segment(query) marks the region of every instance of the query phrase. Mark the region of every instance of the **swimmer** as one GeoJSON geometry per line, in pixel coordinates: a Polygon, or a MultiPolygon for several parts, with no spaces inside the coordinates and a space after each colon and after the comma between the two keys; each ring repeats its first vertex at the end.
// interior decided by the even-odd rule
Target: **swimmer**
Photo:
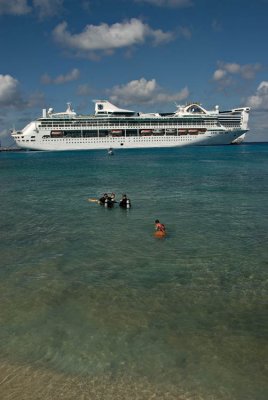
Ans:
{"type": "Polygon", "coordinates": [[[157,218],[155,221],[155,231],[159,231],[165,233],[166,231],[165,225],[161,223],[160,222],[157,218]]]}

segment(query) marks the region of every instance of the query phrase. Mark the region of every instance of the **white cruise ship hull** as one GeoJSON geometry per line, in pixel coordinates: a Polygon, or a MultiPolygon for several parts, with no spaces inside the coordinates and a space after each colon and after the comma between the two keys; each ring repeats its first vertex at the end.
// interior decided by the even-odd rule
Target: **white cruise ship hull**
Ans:
{"type": "Polygon", "coordinates": [[[160,136],[138,137],[124,137],[86,138],[51,138],[41,139],[37,138],[33,141],[30,139],[16,139],[16,144],[23,149],[47,151],[61,151],[84,150],[97,150],[113,148],[114,149],[127,148],[125,149],[141,148],[177,147],[193,145],[195,146],[224,145],[230,144],[233,142],[245,132],[235,131],[208,132],[199,136],[194,135],[174,136],[160,136]]]}
{"type": "Polygon", "coordinates": [[[64,113],[54,113],[53,109],[43,110],[43,116],[31,122],[20,131],[12,131],[12,136],[18,146],[24,149],[54,151],[80,150],[117,149],[172,147],[195,145],[222,145],[240,142],[248,130],[248,125],[249,108],[242,108],[219,112],[218,106],[212,111],[208,111],[196,103],[192,103],[185,106],[179,106],[176,112],[163,114],[155,113],[144,114],[118,108],[105,100],[98,100],[95,105],[95,114],[86,116],[78,115],[71,109],[70,104],[64,113]]]}

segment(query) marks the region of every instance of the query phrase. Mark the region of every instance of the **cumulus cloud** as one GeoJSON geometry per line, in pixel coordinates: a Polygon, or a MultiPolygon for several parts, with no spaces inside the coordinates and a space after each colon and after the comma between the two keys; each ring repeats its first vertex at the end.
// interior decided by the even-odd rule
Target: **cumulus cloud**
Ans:
{"type": "Polygon", "coordinates": [[[76,68],[64,75],[62,74],[58,76],[55,78],[50,77],[48,74],[44,74],[41,78],[41,82],[44,84],[63,84],[67,82],[73,81],[78,79],[80,74],[79,70],[76,68]]]}
{"type": "Polygon", "coordinates": [[[31,8],[28,4],[28,0],[0,0],[0,15],[3,14],[22,15],[24,15],[30,12],[31,12],[31,8]]]}
{"type": "Polygon", "coordinates": [[[255,94],[247,98],[247,105],[254,109],[258,111],[268,111],[268,81],[262,81],[259,85],[257,89],[255,94]]]}
{"type": "Polygon", "coordinates": [[[175,8],[175,7],[179,8],[192,6],[193,4],[192,0],[135,0],[136,2],[145,3],[149,3],[149,4],[161,7],[168,7],[175,8]]]}
{"type": "Polygon", "coordinates": [[[213,76],[213,80],[216,81],[220,81],[224,79],[228,76],[228,77],[232,76],[237,75],[244,79],[254,79],[257,72],[261,70],[262,66],[258,63],[241,65],[237,63],[229,63],[219,62],[218,64],[219,68],[214,72],[213,76]]]}
{"type": "Polygon", "coordinates": [[[123,48],[144,43],[147,38],[152,40],[155,45],[172,40],[174,36],[169,32],[164,32],[161,30],[153,30],[148,25],[137,19],[133,18],[131,20],[110,25],[103,23],[97,26],[95,25],[87,25],[81,33],[75,34],[71,34],[67,29],[67,23],[63,22],[56,26],[53,32],[54,40],[62,46],[78,52],[79,54],[97,51],[101,51],[110,52],[119,48],[123,48]]]}
{"type": "Polygon", "coordinates": [[[221,69],[217,69],[214,73],[213,76],[213,80],[217,81],[221,80],[226,76],[227,72],[225,70],[221,69]]]}
{"type": "Polygon", "coordinates": [[[32,0],[32,3],[28,0],[0,0],[0,14],[20,15],[24,15],[29,13],[33,11],[37,11],[36,12],[40,18],[53,16],[57,14],[61,9],[63,5],[64,0],[32,0]]]}
{"type": "Polygon", "coordinates": [[[126,105],[135,104],[157,104],[161,103],[181,101],[186,99],[189,95],[189,91],[187,87],[184,88],[180,91],[175,93],[169,93],[162,88],[158,85],[155,79],[149,80],[144,79],[146,78],[142,78],[138,80],[133,80],[124,85],[118,85],[114,87],[110,90],[109,97],[112,102],[119,103],[126,105]]]}
{"type": "Polygon", "coordinates": [[[32,93],[26,96],[21,92],[20,85],[19,81],[13,77],[9,75],[4,75],[0,74],[0,109],[5,110],[3,115],[6,115],[6,110],[20,110],[34,107],[44,105],[44,97],[43,93],[38,92],[32,93]]]}
{"type": "Polygon", "coordinates": [[[19,87],[19,83],[16,79],[9,75],[4,75],[0,74],[0,103],[1,107],[5,107],[16,106],[21,102],[21,97],[19,87]]]}

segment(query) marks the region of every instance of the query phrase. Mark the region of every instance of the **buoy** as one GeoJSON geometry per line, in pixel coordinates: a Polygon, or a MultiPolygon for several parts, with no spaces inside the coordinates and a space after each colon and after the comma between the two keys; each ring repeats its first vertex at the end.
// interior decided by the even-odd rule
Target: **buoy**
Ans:
{"type": "Polygon", "coordinates": [[[166,235],[166,233],[167,232],[158,230],[154,232],[154,236],[158,238],[164,238],[166,235]]]}

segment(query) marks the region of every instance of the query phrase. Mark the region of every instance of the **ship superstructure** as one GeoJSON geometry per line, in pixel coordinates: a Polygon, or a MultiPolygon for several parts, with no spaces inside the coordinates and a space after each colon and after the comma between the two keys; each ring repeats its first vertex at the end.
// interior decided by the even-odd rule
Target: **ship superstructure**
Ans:
{"type": "Polygon", "coordinates": [[[44,109],[41,117],[31,122],[20,131],[13,131],[12,136],[19,147],[34,150],[87,150],[91,149],[165,147],[172,147],[190,145],[215,145],[237,143],[243,140],[245,135],[248,130],[249,108],[238,108],[227,111],[220,111],[217,105],[214,110],[208,111],[197,103],[192,103],[182,106],[177,106],[176,112],[166,113],[143,113],[120,108],[105,100],[95,100],[95,115],[79,115],[74,112],[69,102],[65,112],[55,113],[53,109],[44,109]]]}

